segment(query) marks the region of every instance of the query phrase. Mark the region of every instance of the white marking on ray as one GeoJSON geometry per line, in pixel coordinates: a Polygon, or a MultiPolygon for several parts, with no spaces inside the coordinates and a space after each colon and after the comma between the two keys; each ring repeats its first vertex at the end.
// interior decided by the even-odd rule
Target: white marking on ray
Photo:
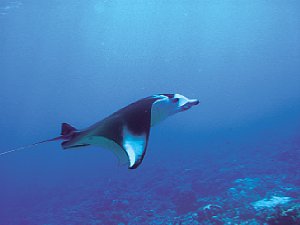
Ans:
{"type": "Polygon", "coordinates": [[[129,161],[129,166],[132,167],[136,162],[140,160],[144,152],[146,144],[146,136],[145,134],[141,135],[138,136],[133,134],[125,127],[124,126],[123,135],[123,146],[126,151],[128,155],[129,161]]]}
{"type": "Polygon", "coordinates": [[[171,107],[170,101],[168,97],[167,97],[160,99],[156,101],[152,104],[151,113],[151,126],[153,126],[165,119],[170,115],[171,107]]]}

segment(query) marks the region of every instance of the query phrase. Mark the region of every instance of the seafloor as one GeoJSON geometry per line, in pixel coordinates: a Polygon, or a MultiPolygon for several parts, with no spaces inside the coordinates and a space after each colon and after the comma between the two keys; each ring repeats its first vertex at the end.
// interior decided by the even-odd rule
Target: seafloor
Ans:
{"type": "Polygon", "coordinates": [[[40,195],[39,203],[32,205],[32,199],[28,198],[28,208],[23,207],[27,199],[23,200],[22,209],[17,206],[11,207],[15,212],[16,216],[11,224],[45,225],[120,224],[229,224],[252,224],[287,225],[300,224],[300,177],[299,173],[300,151],[299,137],[291,140],[282,142],[278,144],[270,143],[259,146],[248,147],[240,145],[235,149],[230,147],[230,143],[226,143],[227,147],[223,149],[223,145],[217,145],[211,153],[203,150],[194,155],[178,156],[176,160],[169,162],[164,158],[154,166],[149,163],[145,164],[143,169],[135,170],[131,175],[113,176],[109,179],[101,179],[75,185],[39,190],[40,195]]]}

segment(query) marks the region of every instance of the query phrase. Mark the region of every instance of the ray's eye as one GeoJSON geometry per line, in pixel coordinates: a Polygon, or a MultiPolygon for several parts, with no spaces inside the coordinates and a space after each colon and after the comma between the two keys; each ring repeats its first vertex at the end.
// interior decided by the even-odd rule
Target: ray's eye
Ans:
{"type": "Polygon", "coordinates": [[[174,98],[170,100],[174,103],[178,103],[179,101],[179,99],[178,98],[174,98]]]}

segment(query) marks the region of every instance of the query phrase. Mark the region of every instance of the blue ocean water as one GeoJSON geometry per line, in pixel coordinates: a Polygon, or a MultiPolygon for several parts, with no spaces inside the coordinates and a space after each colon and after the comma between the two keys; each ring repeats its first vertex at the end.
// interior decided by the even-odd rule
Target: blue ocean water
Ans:
{"type": "Polygon", "coordinates": [[[125,1],[108,0],[74,1],[18,1],[0,0],[0,104],[1,152],[59,135],[61,122],[67,122],[78,128],[85,128],[138,99],[158,93],[179,93],[191,98],[198,98],[201,104],[185,112],[174,115],[152,129],[146,155],[141,166],[134,170],[118,165],[117,159],[111,152],[95,147],[80,148],[72,151],[63,151],[59,142],[52,142],[29,149],[5,155],[0,158],[0,224],[7,225],[143,224],[300,224],[300,66],[300,3],[296,1],[261,0],[247,1],[178,1],[143,1],[139,0],[125,1]]]}

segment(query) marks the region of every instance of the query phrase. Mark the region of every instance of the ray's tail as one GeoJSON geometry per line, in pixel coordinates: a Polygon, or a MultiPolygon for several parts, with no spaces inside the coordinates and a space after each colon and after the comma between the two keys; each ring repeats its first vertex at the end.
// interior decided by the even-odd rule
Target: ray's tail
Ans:
{"type": "Polygon", "coordinates": [[[0,153],[0,157],[7,154],[18,151],[29,148],[31,148],[43,143],[54,141],[63,139],[63,136],[58,136],[60,137],[57,137],[50,139],[34,143],[29,145],[23,146],[16,148],[0,153]]]}
{"type": "Polygon", "coordinates": [[[23,150],[29,148],[31,148],[43,143],[60,140],[67,140],[71,138],[73,134],[77,131],[77,129],[66,123],[62,123],[61,128],[61,136],[60,136],[50,139],[38,142],[28,145],[22,146],[17,148],[11,149],[7,151],[0,153],[0,157],[7,154],[18,151],[23,150]]]}

